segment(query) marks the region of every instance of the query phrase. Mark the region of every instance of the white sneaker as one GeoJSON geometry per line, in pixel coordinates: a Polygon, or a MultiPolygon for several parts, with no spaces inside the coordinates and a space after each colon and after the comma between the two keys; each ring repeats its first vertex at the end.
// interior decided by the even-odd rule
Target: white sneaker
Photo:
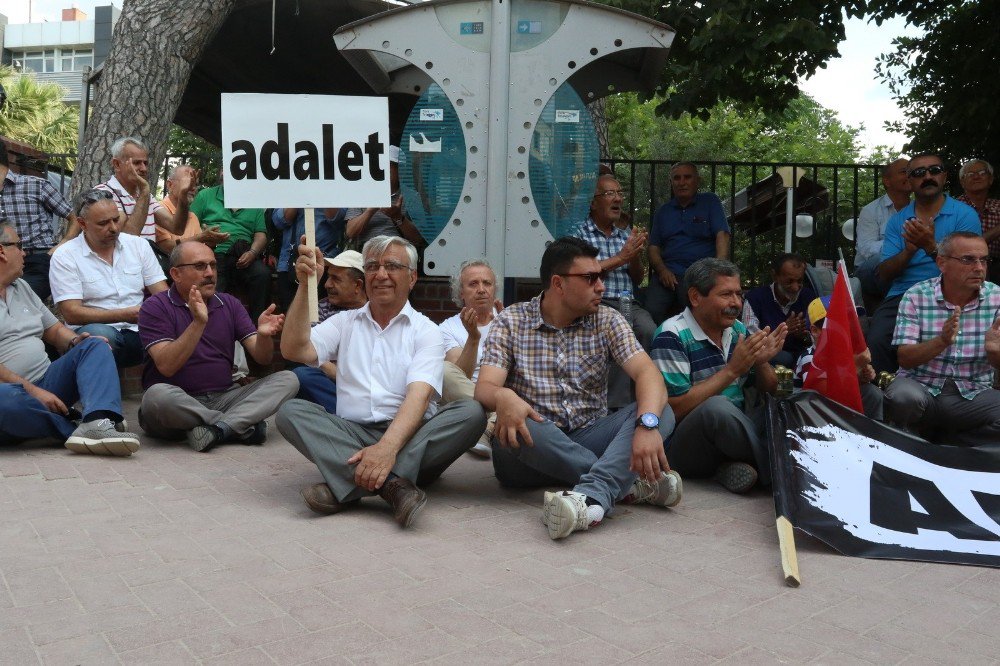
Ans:
{"type": "Polygon", "coordinates": [[[543,516],[543,523],[545,520],[551,540],[564,538],[575,531],[587,530],[590,526],[585,494],[568,491],[557,493],[546,493],[544,497],[543,516]]]}
{"type": "Polygon", "coordinates": [[[481,458],[488,459],[491,457],[492,450],[489,444],[481,439],[469,450],[469,453],[481,458]]]}
{"type": "Polygon", "coordinates": [[[628,495],[621,501],[631,504],[648,504],[665,507],[673,507],[680,503],[683,493],[683,484],[681,476],[674,469],[662,473],[657,483],[652,483],[641,478],[637,478],[633,484],[628,495]]]}
{"type": "Polygon", "coordinates": [[[118,456],[122,457],[129,456],[140,448],[138,436],[132,433],[119,431],[111,420],[106,418],[98,420],[82,423],[65,442],[66,448],[76,453],[86,454],[118,456]]]}

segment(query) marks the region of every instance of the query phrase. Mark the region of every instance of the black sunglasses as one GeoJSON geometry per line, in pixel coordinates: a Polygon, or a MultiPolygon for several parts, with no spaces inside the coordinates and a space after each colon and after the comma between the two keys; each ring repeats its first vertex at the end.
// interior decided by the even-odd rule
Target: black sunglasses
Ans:
{"type": "Polygon", "coordinates": [[[13,246],[19,250],[23,250],[23,245],[22,241],[17,241],[15,242],[0,242],[0,246],[8,247],[13,246]]]}
{"type": "Polygon", "coordinates": [[[918,167],[909,171],[908,176],[912,178],[921,178],[928,174],[935,176],[945,172],[944,166],[938,165],[933,165],[929,167],[918,167]]]}
{"type": "Polygon", "coordinates": [[[84,210],[95,203],[105,200],[109,200],[113,198],[113,194],[106,190],[93,189],[82,194],[78,203],[76,213],[78,217],[82,217],[84,210]]]}
{"type": "Polygon", "coordinates": [[[597,272],[573,273],[557,274],[563,277],[579,277],[585,279],[591,286],[599,279],[602,281],[606,281],[608,274],[608,270],[597,272]]]}

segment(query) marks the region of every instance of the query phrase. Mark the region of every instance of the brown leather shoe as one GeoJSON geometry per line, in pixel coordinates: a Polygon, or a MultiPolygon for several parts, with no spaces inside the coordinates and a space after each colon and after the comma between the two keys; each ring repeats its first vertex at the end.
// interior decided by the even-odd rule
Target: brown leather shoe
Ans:
{"type": "Polygon", "coordinates": [[[395,520],[403,527],[409,527],[420,510],[426,504],[426,494],[407,479],[400,477],[396,477],[384,483],[378,494],[393,507],[395,520]]]}
{"type": "Polygon", "coordinates": [[[343,503],[339,503],[326,483],[318,483],[302,489],[301,494],[308,507],[317,513],[327,515],[338,513],[344,509],[357,503],[357,501],[343,503]]]}

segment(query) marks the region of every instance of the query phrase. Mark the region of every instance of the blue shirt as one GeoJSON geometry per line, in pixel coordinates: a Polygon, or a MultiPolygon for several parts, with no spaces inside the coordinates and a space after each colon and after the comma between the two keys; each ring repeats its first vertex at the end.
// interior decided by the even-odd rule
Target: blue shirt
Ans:
{"type": "MultiPolygon", "coordinates": [[[[939,242],[948,234],[958,231],[966,231],[982,235],[981,221],[975,210],[971,207],[946,196],[945,202],[934,221],[934,231],[935,241],[939,242]]],[[[886,297],[890,298],[901,294],[917,283],[941,275],[936,263],[923,249],[918,249],[903,272],[894,281],[886,297]]],[[[891,217],[886,227],[881,256],[882,263],[898,254],[906,247],[902,236],[903,224],[910,218],[916,217],[914,201],[891,217]]]]}
{"type": "Polygon", "coordinates": [[[682,276],[688,267],[698,259],[716,256],[715,238],[720,231],[730,231],[719,197],[712,192],[696,193],[693,200],[685,207],[681,207],[674,197],[659,208],[654,216],[649,235],[649,245],[659,247],[664,264],[678,277],[682,276]]]}
{"type": "MultiPolygon", "coordinates": [[[[277,265],[277,272],[284,272],[289,270],[289,260],[298,244],[301,237],[305,232],[305,220],[304,209],[299,209],[294,223],[289,224],[284,217],[284,208],[278,208],[272,212],[272,222],[277,230],[283,230],[280,252],[277,265]]],[[[341,252],[341,242],[346,224],[346,210],[341,208],[336,216],[332,219],[327,219],[320,209],[315,209],[316,239],[316,244],[326,258],[332,258],[341,252]]]]}

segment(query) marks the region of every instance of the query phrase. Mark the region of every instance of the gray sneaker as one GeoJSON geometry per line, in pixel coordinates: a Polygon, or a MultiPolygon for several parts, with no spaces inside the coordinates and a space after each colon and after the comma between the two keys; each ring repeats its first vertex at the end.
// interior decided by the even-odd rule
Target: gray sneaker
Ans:
{"type": "Polygon", "coordinates": [[[680,474],[673,470],[661,473],[660,479],[656,483],[652,483],[641,478],[637,478],[633,484],[628,495],[621,501],[632,504],[648,504],[665,507],[673,507],[680,503],[683,493],[683,484],[680,474]]]}
{"type": "Polygon", "coordinates": [[[588,530],[590,523],[587,512],[586,498],[584,494],[568,491],[558,493],[548,493],[544,494],[543,521],[547,520],[548,535],[554,540],[564,538],[575,531],[588,530]]]}
{"type": "Polygon", "coordinates": [[[755,468],[749,464],[744,462],[728,462],[719,467],[714,476],[713,479],[732,493],[741,494],[749,492],[754,486],[758,479],[758,474],[755,468]]]}
{"type": "Polygon", "coordinates": [[[222,442],[224,438],[223,432],[218,426],[212,425],[205,425],[201,426],[196,426],[187,433],[186,437],[189,447],[198,452],[205,452],[211,449],[215,445],[222,442]]]}
{"type": "Polygon", "coordinates": [[[140,443],[137,435],[126,431],[119,431],[111,420],[106,418],[98,420],[82,423],[65,442],[66,448],[76,453],[85,454],[118,456],[122,457],[129,456],[140,448],[140,443]]]}

